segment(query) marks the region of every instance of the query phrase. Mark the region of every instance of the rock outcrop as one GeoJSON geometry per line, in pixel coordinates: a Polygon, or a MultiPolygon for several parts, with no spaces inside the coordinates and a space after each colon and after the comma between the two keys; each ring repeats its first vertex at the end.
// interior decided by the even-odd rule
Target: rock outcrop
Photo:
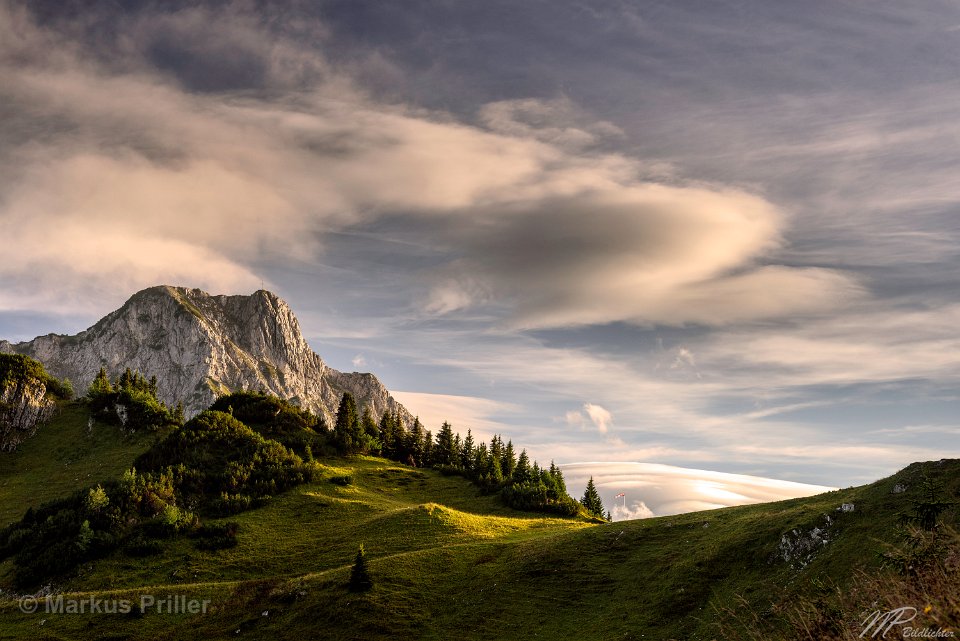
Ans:
{"type": "Polygon", "coordinates": [[[813,527],[808,531],[803,531],[799,529],[794,529],[782,535],[776,551],[776,558],[785,562],[795,569],[802,569],[810,563],[822,547],[827,545],[832,539],[830,530],[834,522],[829,515],[825,515],[822,525],[813,527]]]}
{"type": "Polygon", "coordinates": [[[219,394],[240,390],[262,390],[287,399],[320,415],[332,426],[342,392],[350,391],[360,407],[367,405],[378,419],[384,410],[398,412],[406,423],[412,419],[407,411],[393,399],[375,375],[359,373],[343,373],[330,368],[310,348],[301,334],[299,323],[288,305],[273,293],[262,290],[248,296],[214,296],[197,289],[159,286],[141,291],[89,329],[74,336],[48,335],[15,345],[0,340],[0,351],[24,354],[41,361],[52,375],[72,379],[81,394],[103,366],[113,378],[127,367],[158,378],[158,396],[170,405],[181,401],[189,415],[205,409],[219,394]]]}
{"type": "Polygon", "coordinates": [[[40,425],[51,418],[56,408],[56,402],[48,396],[45,381],[30,377],[19,380],[9,380],[0,385],[0,451],[13,451],[22,442],[34,434],[40,425]]]}

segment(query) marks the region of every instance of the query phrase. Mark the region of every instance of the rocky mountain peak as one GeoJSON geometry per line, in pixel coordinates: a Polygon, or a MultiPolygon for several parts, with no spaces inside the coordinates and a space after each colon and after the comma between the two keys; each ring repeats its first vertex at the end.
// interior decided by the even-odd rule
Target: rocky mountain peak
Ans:
{"type": "Polygon", "coordinates": [[[49,334],[17,345],[0,341],[0,351],[22,353],[43,362],[53,375],[72,379],[81,393],[104,366],[112,377],[127,367],[157,378],[159,395],[167,403],[183,402],[188,413],[196,413],[210,404],[218,394],[241,389],[263,390],[293,401],[324,417],[331,425],[342,393],[349,390],[361,405],[368,405],[377,417],[384,411],[399,411],[406,421],[410,414],[392,398],[382,384],[371,374],[342,373],[328,367],[305,341],[298,320],[286,302],[273,293],[262,289],[250,295],[211,295],[201,290],[163,285],[142,290],[90,328],[74,336],[49,334]]]}

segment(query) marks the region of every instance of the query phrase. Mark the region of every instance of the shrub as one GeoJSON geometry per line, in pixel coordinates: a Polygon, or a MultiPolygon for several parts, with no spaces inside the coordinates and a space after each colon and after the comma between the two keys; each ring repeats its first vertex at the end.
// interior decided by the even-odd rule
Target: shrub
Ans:
{"type": "Polygon", "coordinates": [[[177,492],[193,500],[206,513],[230,513],[232,499],[224,500],[224,495],[245,495],[252,501],[275,494],[299,484],[312,480],[315,467],[306,464],[295,454],[276,441],[265,438],[229,414],[213,411],[205,411],[174,432],[137,459],[136,467],[148,471],[162,470],[174,460],[180,464],[173,470],[177,492]]]}
{"type": "Polygon", "coordinates": [[[122,549],[125,554],[137,558],[141,558],[156,555],[163,551],[163,544],[156,540],[147,538],[142,532],[139,532],[125,543],[122,549]]]}
{"type": "Polygon", "coordinates": [[[240,525],[234,521],[223,524],[204,525],[195,531],[194,535],[195,541],[194,545],[199,549],[212,551],[231,548],[237,546],[237,535],[240,525]]]}
{"type": "Polygon", "coordinates": [[[212,515],[220,517],[224,516],[228,516],[242,512],[250,508],[252,504],[251,496],[246,495],[221,493],[219,498],[211,502],[208,512],[212,515]]]}

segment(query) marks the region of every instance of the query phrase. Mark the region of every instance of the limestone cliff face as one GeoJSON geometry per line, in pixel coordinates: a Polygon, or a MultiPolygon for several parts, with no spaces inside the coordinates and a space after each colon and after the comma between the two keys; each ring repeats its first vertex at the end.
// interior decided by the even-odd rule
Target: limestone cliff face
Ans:
{"type": "Polygon", "coordinates": [[[45,383],[36,379],[28,378],[24,380],[9,381],[0,387],[0,451],[14,451],[21,442],[34,434],[40,425],[51,418],[56,408],[54,400],[47,397],[45,383]]]}
{"type": "Polygon", "coordinates": [[[189,414],[205,409],[218,394],[242,389],[266,391],[290,400],[324,417],[332,427],[342,392],[351,391],[359,406],[368,405],[378,419],[384,410],[399,411],[405,421],[411,420],[408,412],[393,399],[383,385],[372,374],[342,373],[330,368],[310,348],[301,334],[299,323],[288,305],[273,293],[262,290],[248,296],[213,296],[197,289],[158,286],[136,293],[120,308],[76,336],[47,335],[15,345],[0,341],[0,351],[22,353],[41,361],[52,375],[70,378],[82,394],[102,366],[114,377],[127,367],[158,378],[158,394],[167,404],[182,401],[189,414]]]}

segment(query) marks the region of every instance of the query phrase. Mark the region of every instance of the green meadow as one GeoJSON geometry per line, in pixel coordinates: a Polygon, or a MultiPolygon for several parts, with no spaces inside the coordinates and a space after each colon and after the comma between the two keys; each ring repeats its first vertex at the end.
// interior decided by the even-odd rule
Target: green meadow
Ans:
{"type": "MultiPolygon", "coordinates": [[[[23,613],[12,581],[13,561],[0,563],[0,639],[506,639],[624,639],[794,638],[784,607],[795,599],[821,598],[850,620],[860,613],[842,611],[841,597],[862,572],[879,572],[882,552],[897,544],[901,515],[908,512],[924,475],[939,480],[946,496],[957,496],[959,462],[917,464],[877,483],[801,499],[626,522],[598,523],[580,517],[558,518],[513,510],[462,477],[403,465],[379,457],[320,458],[315,479],[274,496],[262,506],[205,524],[238,523],[237,545],[228,549],[202,550],[187,536],[169,537],[149,556],[130,556],[121,549],[84,565],[52,587],[67,602],[127,601],[131,612],[46,612],[42,597],[36,613],[23,613]],[[140,611],[141,597],[161,599],[171,595],[208,603],[205,613],[140,611]],[[355,554],[363,543],[374,588],[356,594],[346,589],[355,554]],[[825,540],[808,549],[793,542],[806,540],[816,527],[825,540]],[[854,504],[853,512],[838,511],[843,503],[854,504]],[[897,482],[908,489],[894,494],[897,482]]],[[[17,451],[0,459],[0,517],[5,525],[20,518],[26,508],[118,476],[161,434],[128,434],[116,426],[95,423],[90,430],[84,405],[64,403],[58,416],[17,451]]]]}

